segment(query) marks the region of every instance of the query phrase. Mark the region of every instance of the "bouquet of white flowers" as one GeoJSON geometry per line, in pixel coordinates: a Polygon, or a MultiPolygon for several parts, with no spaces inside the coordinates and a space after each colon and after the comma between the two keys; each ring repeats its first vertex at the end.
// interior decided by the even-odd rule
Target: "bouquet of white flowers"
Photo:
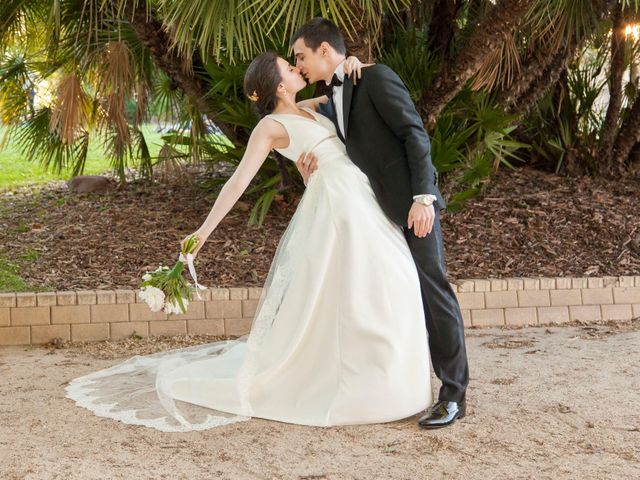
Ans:
{"type": "Polygon", "coordinates": [[[200,297],[198,290],[207,288],[198,283],[194,265],[192,253],[198,242],[198,237],[191,235],[184,243],[178,260],[173,268],[162,266],[151,272],[144,274],[140,286],[141,290],[138,294],[141,299],[145,301],[153,312],[158,312],[162,310],[166,313],[185,313],[195,291],[199,300],[200,297]],[[190,284],[183,275],[185,262],[194,281],[195,287],[190,284]]]}

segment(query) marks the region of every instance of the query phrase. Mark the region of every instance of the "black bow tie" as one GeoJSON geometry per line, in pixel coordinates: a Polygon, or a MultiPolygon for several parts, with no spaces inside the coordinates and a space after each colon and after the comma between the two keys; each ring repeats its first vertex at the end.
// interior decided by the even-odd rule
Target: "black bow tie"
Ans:
{"type": "Polygon", "coordinates": [[[330,83],[327,84],[327,87],[329,87],[328,92],[325,94],[331,99],[333,96],[333,92],[334,94],[333,87],[334,87],[343,85],[343,81],[342,81],[338,78],[337,74],[334,74],[332,78],[330,83]]]}
{"type": "Polygon", "coordinates": [[[343,85],[343,81],[338,78],[337,74],[334,73],[330,83],[326,86],[333,87],[337,86],[341,86],[343,85]]]}

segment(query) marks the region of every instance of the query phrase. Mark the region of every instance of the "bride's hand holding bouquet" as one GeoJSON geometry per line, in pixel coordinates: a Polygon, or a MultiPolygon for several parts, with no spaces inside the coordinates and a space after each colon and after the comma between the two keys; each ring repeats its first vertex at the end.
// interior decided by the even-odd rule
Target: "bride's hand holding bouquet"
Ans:
{"type": "Polygon", "coordinates": [[[180,243],[181,247],[179,259],[171,270],[165,266],[161,266],[155,270],[144,274],[140,286],[141,290],[138,294],[140,298],[146,302],[152,311],[157,312],[161,310],[167,313],[186,313],[189,302],[192,300],[194,291],[200,299],[198,290],[207,288],[198,283],[194,263],[194,259],[205,240],[204,236],[198,232],[185,237],[180,243]],[[190,274],[194,281],[195,287],[190,284],[183,274],[185,263],[187,264],[190,274]]]}
{"type": "Polygon", "coordinates": [[[194,260],[208,237],[206,236],[198,230],[197,230],[180,241],[181,252],[184,253],[185,251],[185,246],[190,246],[189,242],[195,240],[195,244],[191,250],[189,250],[194,260]]]}

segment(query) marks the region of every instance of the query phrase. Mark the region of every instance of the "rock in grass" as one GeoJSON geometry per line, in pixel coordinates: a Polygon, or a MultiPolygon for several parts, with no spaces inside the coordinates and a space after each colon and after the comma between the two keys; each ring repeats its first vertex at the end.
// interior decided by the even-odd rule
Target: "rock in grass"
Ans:
{"type": "Polygon", "coordinates": [[[67,181],[67,185],[69,188],[77,193],[83,193],[100,192],[112,189],[116,185],[113,181],[104,176],[96,175],[87,175],[85,176],[76,176],[67,181]]]}

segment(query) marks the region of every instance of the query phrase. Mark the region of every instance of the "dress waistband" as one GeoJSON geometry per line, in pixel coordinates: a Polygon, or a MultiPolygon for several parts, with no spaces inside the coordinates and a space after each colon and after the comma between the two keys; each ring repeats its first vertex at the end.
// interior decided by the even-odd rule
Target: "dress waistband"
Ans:
{"type": "Polygon", "coordinates": [[[323,142],[329,139],[334,138],[338,138],[338,136],[336,135],[330,135],[321,139],[317,142],[309,149],[307,151],[303,160],[303,161],[306,160],[307,155],[311,152],[319,145],[323,142]]]}

